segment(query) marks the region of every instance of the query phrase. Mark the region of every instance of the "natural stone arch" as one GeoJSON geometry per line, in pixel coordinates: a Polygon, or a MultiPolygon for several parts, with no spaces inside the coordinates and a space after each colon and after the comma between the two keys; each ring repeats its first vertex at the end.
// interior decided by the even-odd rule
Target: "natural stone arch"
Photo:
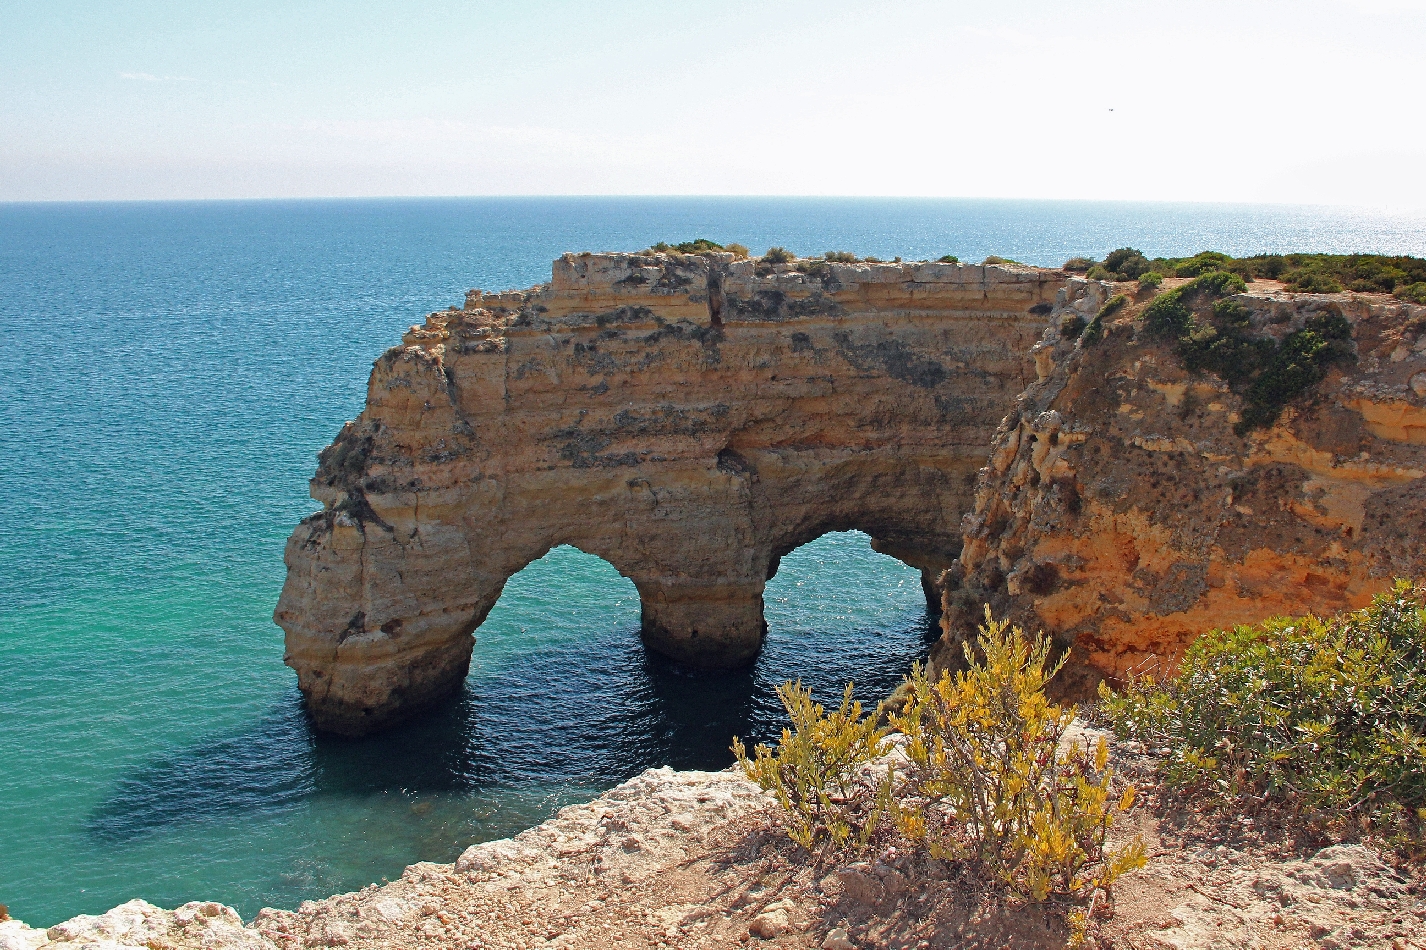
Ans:
{"type": "MultiPolygon", "coordinates": [[[[598,641],[610,634],[626,634],[639,629],[639,597],[633,582],[607,560],[573,545],[561,543],[508,578],[497,601],[476,631],[479,651],[489,650],[499,637],[502,652],[507,656],[543,649],[547,635],[563,632],[563,637],[571,637],[576,630],[588,634],[588,641],[598,641]],[[536,639],[526,642],[527,635],[537,633],[536,639]]],[[[582,649],[559,639],[560,649],[582,649]]]]}
{"type": "Polygon", "coordinates": [[[732,667],[751,661],[763,641],[763,586],[781,554],[826,531],[858,527],[875,538],[879,549],[921,569],[927,586],[960,549],[960,526],[995,429],[1037,371],[1033,347],[1066,310],[1091,313],[1103,299],[1102,285],[1031,268],[920,264],[829,264],[808,272],[720,256],[568,255],[555,263],[553,282],[528,292],[469,296],[465,309],[434,314],[374,364],[365,409],[322,454],[312,490],[325,509],[300,524],[287,545],[288,579],[274,617],[287,632],[287,655],[319,728],[359,734],[457,689],[469,666],[472,636],[509,577],[556,544],[569,543],[613,563],[639,590],[644,639],[651,648],[697,667],[732,667]]]}

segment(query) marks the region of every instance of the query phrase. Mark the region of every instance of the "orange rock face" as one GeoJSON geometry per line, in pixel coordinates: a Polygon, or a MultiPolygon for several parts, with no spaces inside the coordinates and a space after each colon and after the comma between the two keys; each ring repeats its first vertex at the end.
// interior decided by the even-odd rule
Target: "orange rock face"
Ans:
{"type": "Polygon", "coordinates": [[[365,409],[322,454],[311,492],[325,507],[298,526],[287,546],[288,578],[274,616],[287,634],[287,656],[320,728],[358,735],[454,691],[466,674],[476,630],[510,576],[557,545],[569,544],[604,558],[635,583],[640,596],[648,646],[694,666],[727,667],[750,661],[764,634],[761,592],[784,553],[831,530],[862,529],[883,550],[922,570],[927,586],[961,551],[961,526],[997,425],[1037,373],[1030,349],[1068,311],[1091,315],[1103,300],[1103,285],[1033,268],[931,264],[818,264],[808,272],[723,256],[608,255],[567,255],[555,263],[552,282],[527,292],[470,295],[464,308],[435,314],[375,363],[365,409]]]}
{"type": "Polygon", "coordinates": [[[1290,405],[1273,428],[1235,435],[1240,398],[1213,374],[1187,374],[1167,345],[1144,338],[1130,308],[1104,340],[1090,347],[1049,334],[1036,353],[1045,376],[1030,387],[998,433],[980,481],[961,556],[946,577],[944,630],[935,659],[948,663],[974,629],[985,605],[1073,647],[1064,689],[1081,696],[1101,677],[1117,678],[1141,666],[1175,662],[1189,642],[1202,631],[1286,614],[1327,613],[1363,606],[1395,576],[1421,578],[1426,568],[1426,309],[1379,297],[1266,294],[1236,296],[1251,312],[1254,332],[1282,337],[1320,310],[1332,308],[1352,322],[1355,360],[1337,366],[1306,397],[1290,405]]]}

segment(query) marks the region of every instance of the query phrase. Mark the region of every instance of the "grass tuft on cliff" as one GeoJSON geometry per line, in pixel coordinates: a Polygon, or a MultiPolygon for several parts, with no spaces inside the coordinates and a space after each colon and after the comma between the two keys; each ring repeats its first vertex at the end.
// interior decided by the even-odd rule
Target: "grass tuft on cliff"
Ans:
{"type": "Polygon", "coordinates": [[[1426,824],[1426,590],[1401,579],[1367,608],[1327,619],[1310,616],[1283,618],[1203,634],[1188,650],[1175,674],[1164,678],[1132,676],[1116,691],[1102,685],[1098,712],[1121,738],[1137,740],[1165,755],[1161,769],[1168,784],[1205,800],[1248,810],[1268,801],[1284,805],[1325,829],[1375,832],[1420,853],[1426,824]]]}

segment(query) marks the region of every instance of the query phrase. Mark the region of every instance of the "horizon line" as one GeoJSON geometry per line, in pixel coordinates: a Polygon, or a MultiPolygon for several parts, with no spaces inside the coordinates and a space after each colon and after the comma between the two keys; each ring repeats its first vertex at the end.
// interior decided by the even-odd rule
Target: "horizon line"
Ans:
{"type": "Polygon", "coordinates": [[[1159,198],[1069,198],[1002,196],[892,195],[782,194],[648,194],[574,193],[564,194],[528,193],[524,194],[347,195],[143,198],[52,198],[0,199],[0,207],[38,205],[234,204],[243,203],[433,201],[472,200],[690,200],[725,201],[733,200],[802,201],[1010,202],[1031,203],[1152,205],[1179,205],[1284,208],[1314,208],[1369,212],[1410,217],[1426,215],[1426,207],[1391,207],[1378,205],[1316,202],[1218,200],[1159,198]]]}

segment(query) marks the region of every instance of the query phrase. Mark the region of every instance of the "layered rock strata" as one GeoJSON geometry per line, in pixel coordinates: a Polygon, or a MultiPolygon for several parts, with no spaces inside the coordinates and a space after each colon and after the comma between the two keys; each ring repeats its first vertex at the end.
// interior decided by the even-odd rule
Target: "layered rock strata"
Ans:
{"type": "Polygon", "coordinates": [[[286,632],[287,655],[319,728],[351,735],[365,732],[455,691],[467,673],[475,631],[512,575],[557,545],[569,544],[607,560],[639,589],[646,644],[691,666],[730,667],[750,661],[764,636],[762,592],[783,554],[831,530],[861,529],[878,548],[920,569],[934,603],[933,579],[960,553],[962,524],[994,432],[1018,394],[1037,377],[1031,349],[1064,312],[1093,313],[1104,297],[1103,285],[1033,268],[928,263],[773,265],[721,255],[584,254],[556,260],[551,283],[523,292],[469,295],[464,308],[435,314],[374,363],[365,409],[322,454],[311,492],[325,507],[298,526],[287,546],[288,577],[274,617],[286,632]]]}
{"type": "Polygon", "coordinates": [[[1147,337],[1135,318],[1144,301],[1125,310],[1103,340],[1090,346],[1052,330],[1034,352],[1041,376],[1023,394],[995,438],[966,528],[964,549],[946,581],[943,641],[934,653],[938,661],[953,661],[960,641],[974,632],[985,604],[1031,629],[1048,631],[1073,648],[1067,691],[1084,695],[1096,680],[1175,661],[1193,638],[1207,629],[1308,612],[1326,615],[1363,606],[1395,576],[1422,578],[1426,571],[1426,309],[1382,296],[1288,294],[1262,283],[1233,299],[1251,311],[1251,333],[1281,339],[1321,312],[1337,313],[1351,322],[1353,356],[1287,409],[1273,427],[1240,434],[1235,430],[1242,399],[1215,375],[1187,373],[1170,345],[1147,337]]]}

